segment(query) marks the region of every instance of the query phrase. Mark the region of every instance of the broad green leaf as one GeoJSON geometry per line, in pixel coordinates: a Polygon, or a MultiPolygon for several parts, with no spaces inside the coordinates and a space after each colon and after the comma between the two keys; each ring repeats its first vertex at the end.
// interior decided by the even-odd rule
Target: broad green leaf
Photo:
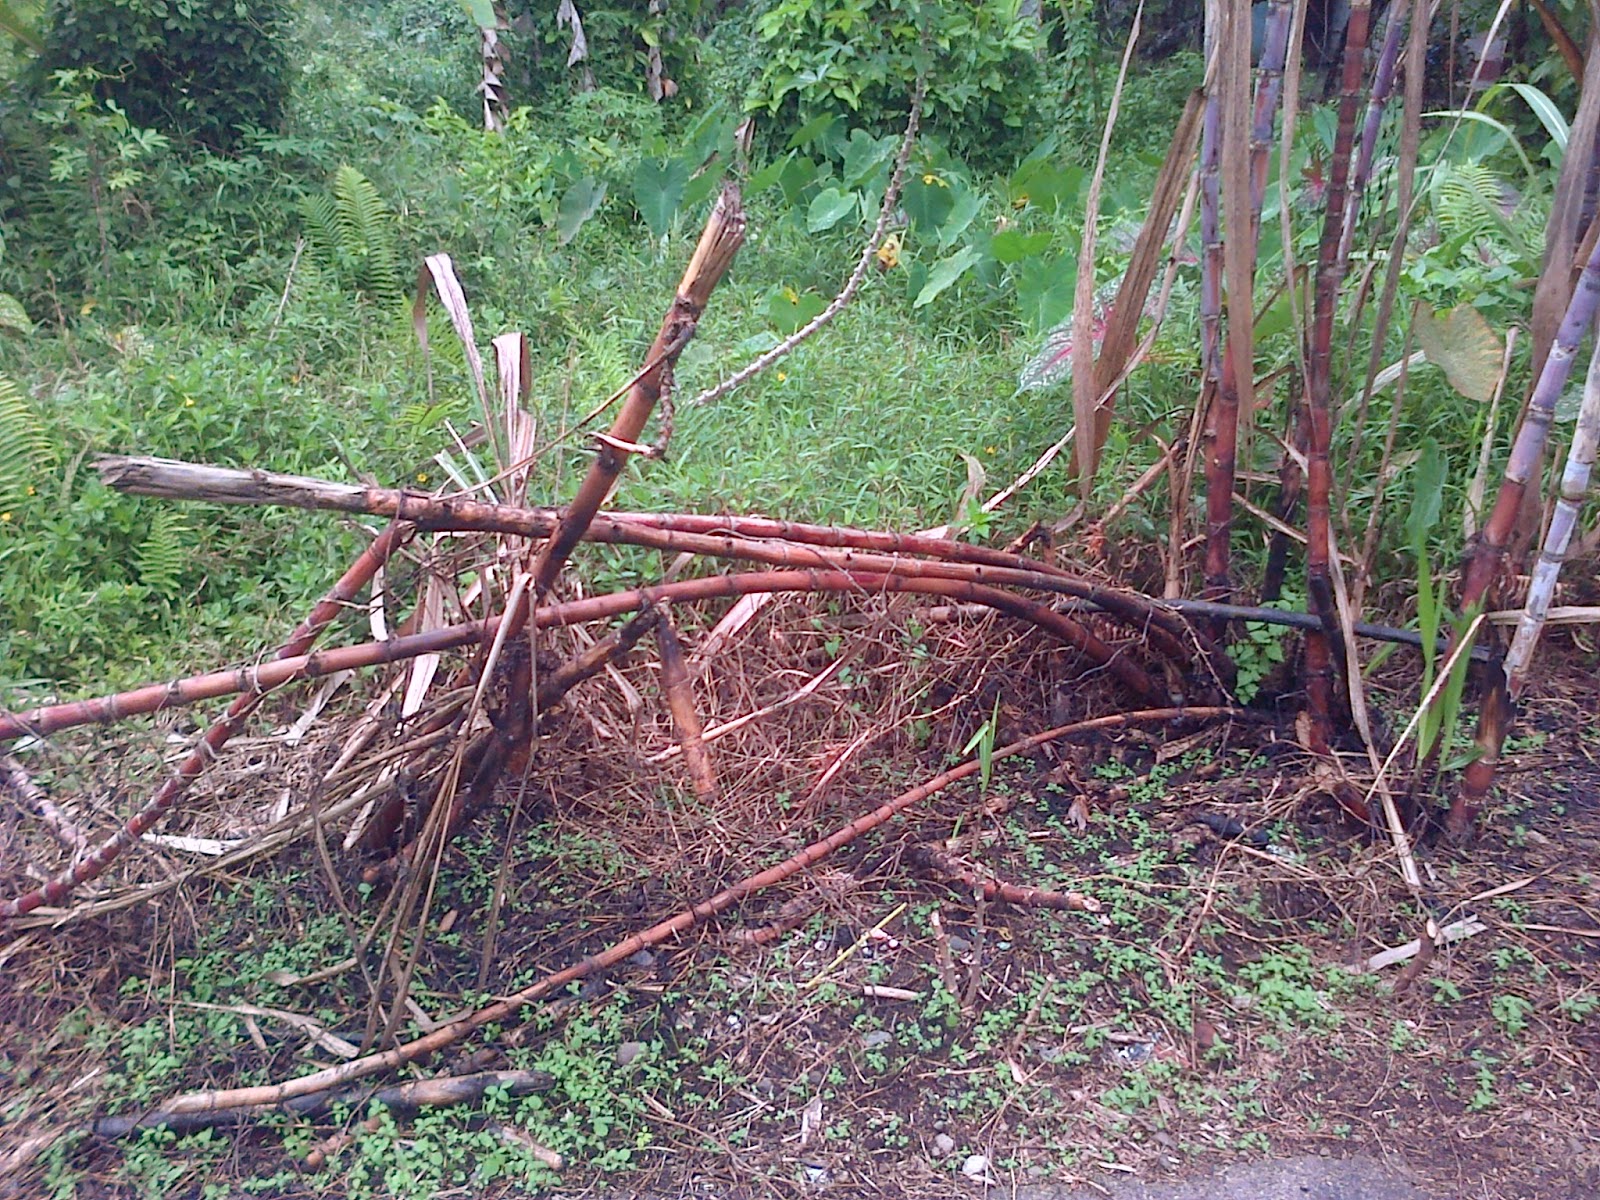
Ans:
{"type": "Polygon", "coordinates": [[[838,188],[830,187],[822,190],[812,201],[807,211],[807,228],[812,234],[829,230],[856,211],[858,200],[855,192],[841,192],[838,188]]]}
{"type": "Polygon", "coordinates": [[[820,141],[826,141],[833,128],[841,119],[835,115],[825,114],[814,118],[803,125],[792,135],[786,145],[785,149],[800,149],[820,141]]]}
{"type": "Polygon", "coordinates": [[[720,184],[726,172],[726,165],[724,161],[716,161],[690,180],[685,189],[681,201],[681,207],[685,209],[691,208],[707,198],[720,184]]]}
{"type": "Polygon", "coordinates": [[[930,303],[953,284],[982,258],[982,252],[975,247],[969,246],[941,260],[930,270],[927,282],[916,297],[913,307],[920,308],[930,303]]]}
{"type": "Polygon", "coordinates": [[[787,336],[809,322],[824,310],[826,302],[813,292],[797,293],[792,287],[778,287],[769,295],[766,305],[767,317],[780,335],[787,336]]]}
{"type": "Polygon", "coordinates": [[[939,230],[938,237],[941,249],[948,249],[972,223],[982,206],[982,195],[960,183],[951,188],[956,194],[954,203],[945,221],[939,230]]]}
{"type": "Polygon", "coordinates": [[[661,160],[647,158],[641,160],[636,169],[633,184],[634,196],[640,212],[653,237],[661,238],[670,230],[673,217],[679,209],[692,169],[689,163],[683,159],[661,160]]]}
{"type": "Polygon", "coordinates": [[[898,140],[892,135],[874,139],[862,129],[855,129],[845,147],[840,180],[846,188],[858,188],[890,159],[898,140]]]}
{"type": "Polygon", "coordinates": [[[32,333],[33,325],[20,301],[8,293],[0,293],[0,329],[12,329],[24,333],[32,333]]]}
{"type": "Polygon", "coordinates": [[[797,204],[803,192],[816,181],[820,172],[820,166],[811,159],[791,156],[780,171],[778,181],[786,203],[792,206],[797,204]]]}
{"type": "Polygon", "coordinates": [[[1424,544],[1427,533],[1438,521],[1441,511],[1447,464],[1447,459],[1438,441],[1428,437],[1423,444],[1418,459],[1414,479],[1413,493],[1406,525],[1408,538],[1414,548],[1424,544]]]}
{"type": "Polygon", "coordinates": [[[1485,404],[1490,400],[1499,381],[1504,346],[1479,310],[1468,304],[1463,304],[1441,316],[1425,308],[1419,309],[1413,324],[1413,332],[1417,343],[1429,362],[1441,369],[1452,386],[1463,395],[1485,404]]]}
{"type": "Polygon", "coordinates": [[[765,191],[779,182],[789,164],[795,157],[795,152],[791,151],[789,153],[754,172],[747,180],[744,189],[745,196],[753,196],[765,191]]]}
{"type": "Polygon", "coordinates": [[[606,194],[606,184],[591,177],[587,177],[576,182],[565,191],[560,200],[557,216],[558,244],[565,245],[570,243],[581,228],[598,210],[606,194]]]}
{"type": "Polygon", "coordinates": [[[492,0],[460,0],[460,5],[472,21],[481,29],[494,28],[498,24],[492,0]]]}
{"type": "Polygon", "coordinates": [[[1041,253],[1047,249],[1052,239],[1052,234],[1047,231],[1027,233],[1014,229],[1008,229],[994,235],[990,243],[990,250],[996,260],[1004,264],[1013,264],[1041,253]]]}
{"type": "Polygon", "coordinates": [[[950,216],[954,208],[956,199],[947,180],[935,172],[925,171],[911,174],[903,189],[901,205],[907,216],[920,233],[935,234],[950,216]]]}

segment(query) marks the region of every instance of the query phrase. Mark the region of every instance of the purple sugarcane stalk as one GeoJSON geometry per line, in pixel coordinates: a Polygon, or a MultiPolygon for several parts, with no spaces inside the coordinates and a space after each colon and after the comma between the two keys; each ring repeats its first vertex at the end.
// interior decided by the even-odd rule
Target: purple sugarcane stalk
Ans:
{"type": "Polygon", "coordinates": [[[1326,209],[1315,283],[1311,344],[1308,359],[1307,570],[1309,599],[1324,628],[1307,635],[1305,661],[1307,699],[1315,749],[1323,750],[1329,745],[1332,727],[1334,661],[1333,642],[1338,627],[1334,609],[1331,570],[1331,473],[1332,405],[1331,344],[1345,262],[1339,256],[1363,64],[1371,17],[1370,0],[1352,3],[1347,30],[1337,131],[1326,193],[1326,209]]]}
{"type": "MultiPolygon", "coordinates": [[[[1231,342],[1223,352],[1220,375],[1208,417],[1207,492],[1207,540],[1204,563],[1205,599],[1223,602],[1231,600],[1231,540],[1240,412],[1237,363],[1231,342]]],[[[1264,49],[1255,93],[1250,144],[1250,216],[1248,221],[1251,270],[1256,262],[1275,115],[1280,95],[1292,14],[1291,0],[1273,0],[1268,14],[1264,49]]],[[[1219,290],[1221,242],[1214,227],[1206,238],[1205,266],[1210,268],[1212,289],[1219,290]]],[[[1215,200],[1218,148],[1214,146],[1209,164],[1202,144],[1202,171],[1209,166],[1211,195],[1215,200]]],[[[1215,90],[1208,100],[1207,120],[1217,125],[1215,90]]],[[[1212,636],[1220,639],[1227,633],[1225,620],[1212,623],[1212,636]]],[[[1233,314],[1230,301],[1230,319],[1253,320],[1253,313],[1233,314]]],[[[1220,298],[1204,292],[1203,296],[1220,304],[1220,298]]],[[[1253,370],[1253,364],[1243,364],[1244,370],[1253,370]]],[[[1230,212],[1230,228],[1237,224],[1230,212]]]]}
{"type": "Polygon", "coordinates": [[[1386,33],[1374,75],[1374,80],[1362,130],[1360,147],[1350,187],[1350,194],[1339,247],[1339,258],[1342,264],[1348,261],[1366,187],[1370,179],[1384,110],[1393,93],[1395,77],[1405,32],[1409,22],[1409,8],[1405,3],[1392,3],[1386,17],[1386,33]]]}
{"type": "MultiPolygon", "coordinates": [[[[1600,301],[1600,244],[1598,240],[1578,280],[1535,386],[1511,450],[1495,504],[1463,571],[1460,606],[1462,613],[1473,613],[1481,606],[1502,565],[1519,510],[1532,477],[1543,456],[1558,399],[1566,385],[1579,345],[1593,324],[1600,301]]],[[[1512,697],[1504,669],[1491,680],[1480,713],[1477,737],[1478,755],[1466,768],[1446,820],[1448,832],[1460,838],[1470,831],[1492,786],[1501,746],[1513,720],[1512,697]]],[[[1548,270],[1566,270],[1564,263],[1551,263],[1548,270]]]]}

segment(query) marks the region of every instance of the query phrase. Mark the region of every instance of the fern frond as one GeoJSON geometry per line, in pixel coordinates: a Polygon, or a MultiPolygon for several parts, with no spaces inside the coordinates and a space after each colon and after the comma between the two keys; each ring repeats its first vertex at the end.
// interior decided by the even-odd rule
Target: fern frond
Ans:
{"type": "Polygon", "coordinates": [[[342,243],[362,264],[358,286],[378,299],[394,299],[401,290],[397,248],[392,217],[376,188],[360,171],[346,164],[341,166],[335,174],[333,191],[342,243]]]}
{"type": "Polygon", "coordinates": [[[190,529],[173,508],[157,508],[153,514],[149,528],[135,555],[135,565],[140,582],[166,600],[175,598],[190,551],[189,540],[190,529]]]}
{"type": "Polygon", "coordinates": [[[40,418],[19,388],[9,379],[0,376],[0,513],[9,513],[23,506],[49,468],[53,457],[51,444],[41,424],[40,418]]]}
{"type": "Polygon", "coordinates": [[[336,277],[340,272],[341,237],[334,200],[326,194],[304,196],[299,205],[306,238],[313,261],[336,277]]]}
{"type": "Polygon", "coordinates": [[[629,379],[632,370],[627,352],[617,331],[613,328],[598,328],[574,326],[572,331],[579,348],[578,361],[574,366],[576,375],[585,380],[587,385],[601,395],[609,395],[629,379]]]}

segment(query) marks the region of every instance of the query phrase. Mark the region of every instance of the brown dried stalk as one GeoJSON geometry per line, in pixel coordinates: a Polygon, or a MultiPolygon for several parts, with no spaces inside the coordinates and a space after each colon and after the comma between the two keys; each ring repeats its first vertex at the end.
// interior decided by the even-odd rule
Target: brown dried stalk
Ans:
{"type": "Polygon", "coordinates": [[[678,735],[684,761],[697,800],[708,807],[716,802],[719,792],[715,771],[704,738],[704,728],[695,703],[693,685],[680,642],[669,616],[664,613],[655,628],[661,657],[661,685],[678,735]]]}
{"type": "Polygon", "coordinates": [[[609,493],[630,454],[621,444],[636,444],[682,349],[688,344],[716,286],[725,275],[745,237],[746,220],[736,185],[726,185],[713,209],[673,301],[647,357],[656,367],[634,382],[587,475],[555,531],[535,562],[533,584],[536,602],[543,599],[609,493]]]}
{"type": "MultiPolygon", "coordinates": [[[[76,887],[99,876],[115,859],[161,820],[257,707],[274,684],[266,677],[271,667],[305,660],[307,649],[371,579],[397,546],[410,536],[410,527],[393,523],[363,551],[277,652],[275,663],[231,672],[237,685],[228,690],[239,694],[220,719],[208,729],[198,744],[137,814],[90,854],[42,886],[17,899],[0,901],[0,920],[19,916],[43,905],[57,905],[76,887]]],[[[35,731],[26,713],[22,718],[0,717],[0,726],[16,726],[17,733],[0,733],[1,738],[35,731]]],[[[37,722],[38,732],[48,732],[49,722],[37,722]]],[[[150,712],[164,706],[160,703],[137,711],[150,712]]],[[[295,676],[292,670],[282,675],[283,682],[295,676]]]]}
{"type": "Polygon", "coordinates": [[[969,893],[979,893],[987,900],[1022,906],[1040,907],[1096,913],[1102,910],[1101,902],[1081,893],[1053,891],[1006,883],[983,874],[969,864],[961,862],[933,845],[925,844],[913,847],[906,859],[914,866],[924,869],[943,881],[963,888],[969,893]]]}
{"type": "MultiPolygon", "coordinates": [[[[659,944],[714,918],[755,893],[793,876],[944,788],[979,773],[983,764],[975,760],[940,774],[875,809],[782,862],[713,895],[701,903],[465,1017],[459,1018],[413,1041],[279,1084],[182,1094],[163,1106],[161,1111],[175,1116],[281,1104],[294,1099],[322,1092],[425,1058],[450,1046],[487,1025],[504,1022],[529,1005],[558,992],[571,983],[605,971],[643,949],[659,944]]],[[[993,751],[992,760],[1014,756],[1049,742],[1131,725],[1231,718],[1260,721],[1260,716],[1232,708],[1199,707],[1137,710],[1058,727],[993,751]]]]}
{"type": "Polygon", "coordinates": [[[180,1134],[227,1125],[239,1125],[273,1115],[288,1115],[306,1118],[324,1116],[340,1105],[356,1108],[378,1103],[393,1112],[412,1112],[421,1108],[452,1106],[479,1102],[490,1089],[500,1088],[513,1097],[548,1091],[554,1086],[554,1077],[544,1071],[489,1071],[465,1075],[417,1080],[381,1088],[358,1086],[304,1095],[283,1103],[239,1107],[203,1112],[176,1113],[159,1109],[134,1115],[101,1118],[92,1125],[95,1137],[118,1139],[146,1129],[164,1128],[180,1134]]]}

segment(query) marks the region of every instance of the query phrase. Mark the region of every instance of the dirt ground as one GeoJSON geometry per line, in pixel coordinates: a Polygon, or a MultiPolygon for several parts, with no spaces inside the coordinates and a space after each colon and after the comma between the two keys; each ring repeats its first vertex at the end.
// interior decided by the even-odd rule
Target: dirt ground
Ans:
{"type": "MultiPolygon", "coordinates": [[[[305,837],[272,857],[55,930],[33,928],[0,947],[0,1195],[970,1196],[1169,1180],[1272,1157],[1369,1158],[1391,1163],[1429,1197],[1552,1200],[1600,1195],[1600,675],[1592,649],[1559,640],[1519,725],[1494,807],[1470,845],[1422,844],[1422,912],[1383,842],[1351,828],[1314,786],[1291,729],[1217,722],[1115,731],[994,764],[992,775],[945,790],[791,880],[431,1063],[420,1073],[506,1068],[545,1073],[538,1095],[369,1121],[364,1108],[313,1123],[278,1117],[245,1129],[103,1141],[84,1132],[97,1114],[144,1111],[181,1090],[285,1079],[334,1060],[327,1044],[274,1014],[292,1013],[354,1044],[370,1029],[372,988],[387,996],[380,936],[359,949],[361,931],[376,926],[389,884],[361,882],[362,861],[305,837]],[[1376,970],[1370,957],[1419,937],[1427,918],[1469,936],[1376,970]],[[1045,890],[1022,904],[982,895],[983,880],[1045,890]],[[342,1128],[355,1133],[314,1170],[304,1157],[342,1128]],[[564,1156],[559,1174],[539,1164],[541,1148],[564,1156]]],[[[597,701],[549,736],[552,770],[478,818],[444,856],[401,1027],[413,1033],[593,953],[774,862],[982,744],[986,720],[996,743],[1109,708],[1102,685],[1073,679],[1031,641],[957,629],[919,633],[931,655],[906,654],[896,625],[814,712],[800,705],[721,757],[726,801],[712,810],[638,765],[674,744],[662,718],[597,701]],[[875,725],[893,732],[845,755],[875,725]],[[808,787],[838,761],[830,787],[808,787]]],[[[788,690],[836,653],[832,623],[768,643],[769,658],[713,695],[712,722],[788,690]]],[[[336,743],[286,753],[267,738],[241,748],[210,799],[261,805],[331,759],[336,743]]],[[[109,736],[56,763],[58,788],[88,779],[133,790],[171,725],[128,734],[116,768],[106,766],[109,736]]],[[[1373,691],[1403,722],[1408,677],[1397,667],[1373,691]]],[[[196,815],[176,832],[225,834],[196,815]]],[[[137,870],[178,870],[153,855],[137,870]]],[[[27,848],[14,819],[8,845],[27,848]]]]}

